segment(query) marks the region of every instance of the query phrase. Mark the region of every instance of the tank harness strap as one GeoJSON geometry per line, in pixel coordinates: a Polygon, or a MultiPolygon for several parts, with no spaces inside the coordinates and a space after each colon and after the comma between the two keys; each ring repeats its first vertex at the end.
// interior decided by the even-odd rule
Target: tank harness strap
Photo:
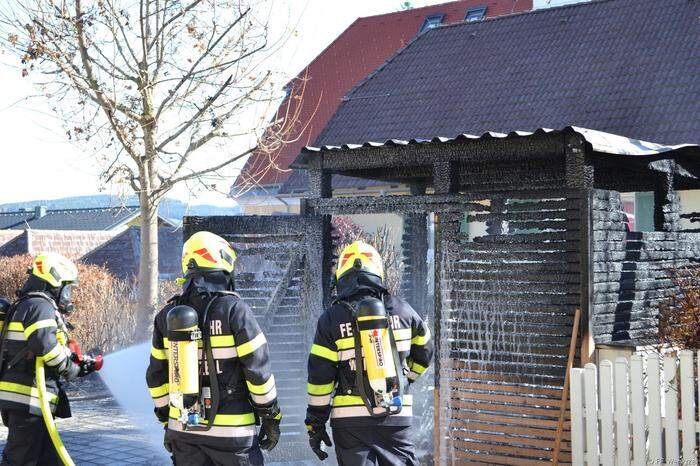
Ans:
{"type": "MultiPolygon", "coordinates": [[[[241,395],[241,390],[238,389],[243,387],[243,390],[246,394],[246,396],[249,396],[249,392],[247,390],[245,382],[241,385],[234,380],[235,372],[232,370],[226,383],[226,389],[232,392],[231,395],[241,395]]],[[[232,296],[239,300],[242,298],[237,292],[228,290],[222,290],[214,293],[219,296],[232,296]]]]}
{"type": "MultiPolygon", "coordinates": [[[[209,374],[209,382],[211,394],[211,408],[207,413],[207,426],[202,430],[207,431],[213,427],[215,418],[219,408],[220,400],[220,395],[217,370],[213,356],[213,350],[210,343],[210,328],[208,320],[209,310],[214,302],[220,297],[229,293],[215,292],[204,309],[202,322],[203,326],[202,333],[202,341],[204,354],[206,358],[206,364],[209,374]]],[[[203,370],[203,365],[200,369],[200,375],[204,377],[203,370]]]]}

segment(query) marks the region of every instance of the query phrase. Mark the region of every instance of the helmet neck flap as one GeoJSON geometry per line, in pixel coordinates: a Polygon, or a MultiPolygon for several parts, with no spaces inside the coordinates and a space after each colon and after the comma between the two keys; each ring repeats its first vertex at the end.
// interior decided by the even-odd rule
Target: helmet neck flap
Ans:
{"type": "Polygon", "coordinates": [[[349,300],[356,296],[360,299],[367,296],[381,297],[389,292],[384,285],[382,279],[376,275],[360,270],[352,270],[347,272],[340,278],[336,280],[335,284],[337,299],[342,300],[349,300]]]}
{"type": "Polygon", "coordinates": [[[192,303],[197,308],[209,301],[211,295],[219,291],[235,291],[233,276],[227,272],[221,271],[194,271],[189,273],[183,286],[183,292],[182,296],[192,303]]]}
{"type": "Polygon", "coordinates": [[[43,293],[54,301],[59,311],[63,314],[70,315],[75,309],[72,299],[72,284],[66,283],[59,287],[54,287],[44,280],[39,278],[32,274],[30,274],[26,282],[17,293],[18,297],[23,297],[30,293],[43,293]]]}

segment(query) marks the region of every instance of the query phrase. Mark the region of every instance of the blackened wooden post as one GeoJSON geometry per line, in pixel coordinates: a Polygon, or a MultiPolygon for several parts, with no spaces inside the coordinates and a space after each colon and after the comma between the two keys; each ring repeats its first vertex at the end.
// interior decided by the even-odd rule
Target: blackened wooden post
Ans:
{"type": "Polygon", "coordinates": [[[662,172],[658,174],[654,189],[654,229],[657,231],[678,231],[680,219],[680,205],[678,196],[674,188],[674,173],[675,168],[672,163],[668,163],[668,172],[662,172]]]}
{"type": "MultiPolygon", "coordinates": [[[[434,408],[435,412],[434,444],[435,464],[441,464],[448,461],[449,456],[441,435],[447,422],[446,413],[442,408],[441,399],[441,385],[440,376],[442,369],[440,364],[443,341],[441,324],[442,320],[443,296],[442,283],[449,278],[442,275],[450,275],[449,257],[450,249],[449,245],[451,241],[455,241],[458,229],[455,229],[455,222],[450,221],[452,214],[435,214],[435,317],[434,323],[435,333],[435,354],[434,358],[435,370],[434,408]]],[[[456,194],[458,190],[458,164],[445,154],[436,153],[433,165],[433,186],[436,195],[456,194]],[[441,154],[445,158],[438,158],[441,154]]]]}
{"type": "Polygon", "coordinates": [[[433,183],[435,194],[451,194],[456,193],[458,181],[458,164],[448,158],[436,160],[433,165],[433,183]]]}
{"type": "Polygon", "coordinates": [[[506,203],[505,199],[501,198],[496,199],[491,199],[490,206],[492,215],[491,219],[487,223],[486,231],[488,235],[499,235],[503,234],[503,226],[502,215],[505,209],[506,203]]]}
{"type": "MultiPolygon", "coordinates": [[[[318,215],[303,201],[301,214],[307,218],[306,227],[306,259],[307,265],[306,270],[307,302],[309,306],[310,315],[318,318],[330,301],[330,284],[332,257],[331,215],[318,215]]],[[[328,170],[324,170],[323,165],[324,154],[322,153],[309,162],[308,172],[309,180],[308,188],[309,198],[313,199],[328,198],[332,197],[331,175],[328,170]]]]}
{"type": "MultiPolygon", "coordinates": [[[[404,215],[404,230],[402,240],[402,244],[404,263],[404,277],[403,281],[404,295],[408,301],[421,316],[425,317],[427,309],[427,299],[428,295],[427,284],[427,275],[428,271],[427,256],[428,248],[427,213],[410,213],[404,215]]],[[[425,195],[426,187],[422,184],[413,184],[410,188],[411,195],[418,196],[425,195]]]]}
{"type": "Polygon", "coordinates": [[[593,336],[591,311],[593,274],[592,267],[592,235],[591,214],[594,176],[593,167],[586,159],[587,144],[581,135],[575,133],[565,135],[565,165],[566,187],[575,190],[580,197],[580,215],[580,238],[579,242],[580,258],[580,274],[581,340],[581,365],[591,362],[595,348],[593,336]]]}

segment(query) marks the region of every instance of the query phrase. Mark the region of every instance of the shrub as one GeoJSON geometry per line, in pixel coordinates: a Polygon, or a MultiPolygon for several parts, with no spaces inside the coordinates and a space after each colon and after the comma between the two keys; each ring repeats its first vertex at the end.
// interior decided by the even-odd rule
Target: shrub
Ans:
{"type": "MultiPolygon", "coordinates": [[[[78,263],[79,277],[79,285],[74,288],[72,296],[77,310],[67,320],[76,327],[71,333],[85,351],[97,347],[106,353],[130,345],[134,340],[136,319],[135,288],[133,282],[117,279],[102,267],[78,263]]],[[[12,301],[16,296],[16,292],[26,280],[26,272],[32,260],[31,256],[0,257],[0,268],[3,272],[0,282],[0,296],[12,301]]]]}
{"type": "Polygon", "coordinates": [[[700,349],[700,267],[678,269],[671,271],[671,281],[678,291],[658,305],[659,313],[659,334],[661,343],[680,349],[700,349]]]}

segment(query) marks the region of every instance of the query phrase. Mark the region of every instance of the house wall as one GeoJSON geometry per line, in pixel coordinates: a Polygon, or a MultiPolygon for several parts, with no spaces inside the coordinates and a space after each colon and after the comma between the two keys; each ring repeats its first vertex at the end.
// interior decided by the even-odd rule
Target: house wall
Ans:
{"type": "MultiPolygon", "coordinates": [[[[700,190],[690,190],[686,191],[678,191],[680,198],[681,214],[688,214],[696,212],[700,212],[700,190]]],[[[681,218],[680,226],[682,230],[696,229],[700,229],[700,223],[692,223],[687,219],[681,218]]]]}

